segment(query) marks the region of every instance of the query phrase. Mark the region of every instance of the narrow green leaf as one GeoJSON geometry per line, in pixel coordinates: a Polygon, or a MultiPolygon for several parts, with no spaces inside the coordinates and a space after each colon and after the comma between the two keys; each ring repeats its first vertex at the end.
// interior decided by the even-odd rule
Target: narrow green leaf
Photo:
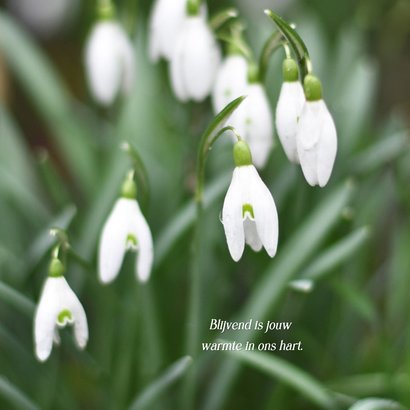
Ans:
{"type": "Polygon", "coordinates": [[[259,73],[260,81],[263,82],[265,80],[269,64],[270,59],[272,55],[283,43],[282,36],[281,32],[274,32],[266,42],[263,48],[260,59],[259,64],[259,73]]]}
{"type": "Polygon", "coordinates": [[[34,403],[22,392],[15,386],[6,378],[4,376],[0,376],[0,394],[12,404],[15,408],[23,410],[39,410],[39,407],[34,403]]]}
{"type": "Polygon", "coordinates": [[[74,205],[68,205],[56,218],[49,222],[48,226],[33,240],[32,245],[27,252],[26,262],[27,270],[35,268],[46,253],[51,247],[55,243],[55,239],[50,235],[50,229],[54,227],[63,228],[61,229],[67,230],[71,223],[77,211],[74,205]]]}
{"type": "Polygon", "coordinates": [[[387,136],[363,152],[354,157],[351,162],[351,166],[347,168],[351,171],[361,174],[374,171],[389,162],[394,160],[402,154],[410,149],[410,139],[409,132],[406,130],[391,136],[387,136]]]}
{"type": "MultiPolygon", "coordinates": [[[[195,219],[195,205],[193,200],[191,200],[172,218],[168,224],[158,236],[158,239],[155,246],[155,266],[159,266],[171,250],[173,245],[177,242],[178,238],[186,232],[192,225],[195,219]]],[[[205,209],[225,193],[232,174],[229,172],[224,175],[218,176],[215,180],[208,184],[208,186],[205,190],[204,199],[204,207],[205,209]]]]}
{"type": "Polygon", "coordinates": [[[302,80],[310,71],[310,60],[309,53],[305,44],[297,32],[284,19],[272,11],[270,10],[265,10],[265,14],[272,19],[277,26],[279,30],[285,38],[289,44],[295,55],[302,75],[302,80]]]}
{"type": "Polygon", "coordinates": [[[369,237],[370,231],[368,227],[362,227],[351,233],[324,251],[304,270],[300,276],[300,279],[310,279],[315,281],[323,278],[324,276],[350,258],[353,254],[359,250],[369,237]]]}
{"type": "Polygon", "coordinates": [[[34,107],[37,108],[52,132],[60,147],[62,155],[66,158],[71,171],[77,178],[78,185],[83,186],[84,190],[92,188],[94,172],[95,168],[91,154],[91,147],[88,130],[79,121],[79,116],[73,115],[72,105],[66,89],[57,73],[41,50],[23,30],[15,22],[12,17],[4,12],[0,12],[0,24],[1,28],[0,49],[8,64],[30,98],[34,107]]]}
{"type": "Polygon", "coordinates": [[[317,405],[322,408],[327,409],[336,407],[336,401],[326,387],[307,373],[294,365],[274,355],[261,352],[249,351],[228,351],[226,352],[243,363],[269,375],[293,388],[317,405]]]}
{"type": "Polygon", "coordinates": [[[8,285],[0,281],[0,300],[8,303],[24,314],[31,318],[32,318],[35,309],[35,305],[32,301],[22,294],[8,285]]]}
{"type": "Polygon", "coordinates": [[[405,407],[394,401],[389,399],[375,398],[367,398],[358,401],[354,405],[349,408],[349,410],[405,410],[405,407]]]}
{"type": "Polygon", "coordinates": [[[143,390],[133,401],[129,408],[131,410],[140,410],[150,408],[161,396],[165,391],[184,375],[186,371],[192,363],[191,357],[185,356],[180,359],[170,366],[162,375],[143,390]]]}
{"type": "MultiPolygon", "coordinates": [[[[327,197],[306,220],[302,226],[296,231],[284,246],[278,250],[278,254],[259,281],[244,308],[239,316],[239,320],[252,318],[263,321],[268,313],[275,307],[286,290],[289,282],[297,271],[315,251],[327,234],[339,219],[342,211],[352,194],[352,184],[348,182],[330,193],[327,197]]],[[[222,408],[226,396],[239,370],[238,364],[230,359],[223,362],[211,386],[205,407],[206,410],[213,410],[222,408]]],[[[240,341],[251,341],[256,335],[255,330],[243,332],[240,341]]]]}
{"type": "Polygon", "coordinates": [[[213,32],[214,31],[215,32],[219,30],[229,21],[234,18],[238,17],[238,12],[235,8],[231,7],[229,8],[221,11],[214,15],[211,19],[209,24],[213,32]]]}

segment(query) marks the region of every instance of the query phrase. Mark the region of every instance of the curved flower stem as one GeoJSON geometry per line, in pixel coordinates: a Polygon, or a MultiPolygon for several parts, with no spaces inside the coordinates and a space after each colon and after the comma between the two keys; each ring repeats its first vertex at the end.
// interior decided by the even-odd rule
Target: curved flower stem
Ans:
{"type": "Polygon", "coordinates": [[[214,32],[218,31],[219,30],[230,20],[238,17],[238,12],[235,8],[231,7],[229,8],[224,10],[218,13],[212,17],[209,23],[209,25],[214,32]]]}
{"type": "Polygon", "coordinates": [[[200,140],[198,152],[196,175],[196,188],[195,193],[196,215],[191,252],[191,270],[190,295],[186,333],[186,345],[187,354],[193,358],[194,362],[185,378],[185,383],[182,398],[182,408],[185,410],[191,410],[196,408],[195,403],[195,393],[197,369],[195,359],[197,358],[200,344],[200,312],[202,304],[201,297],[201,269],[203,265],[202,255],[203,249],[201,242],[203,239],[203,197],[205,173],[205,165],[208,154],[213,145],[224,132],[231,131],[240,139],[233,127],[225,125],[231,115],[246,97],[239,97],[226,106],[215,118],[205,131],[200,140]]]}
{"type": "Polygon", "coordinates": [[[142,203],[145,208],[148,205],[150,196],[148,178],[148,174],[140,155],[136,148],[128,142],[124,140],[119,147],[128,154],[133,166],[134,174],[137,180],[138,185],[138,189],[141,189],[143,202],[142,203]]]}
{"type": "Polygon", "coordinates": [[[283,45],[283,37],[280,31],[276,31],[269,37],[264,46],[260,57],[259,64],[259,77],[262,84],[265,80],[270,60],[274,52],[283,45]]]}
{"type": "Polygon", "coordinates": [[[93,271],[92,266],[89,262],[80,256],[72,247],[68,239],[68,236],[65,230],[57,227],[50,229],[50,235],[56,237],[57,243],[52,252],[53,257],[61,259],[65,265],[67,256],[69,255],[81,266],[85,269],[89,271],[93,271]]]}

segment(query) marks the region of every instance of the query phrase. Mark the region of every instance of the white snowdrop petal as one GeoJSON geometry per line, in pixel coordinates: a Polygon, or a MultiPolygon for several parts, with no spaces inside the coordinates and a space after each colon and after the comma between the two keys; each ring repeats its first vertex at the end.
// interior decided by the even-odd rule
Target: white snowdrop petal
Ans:
{"type": "Polygon", "coordinates": [[[138,205],[137,201],[134,201],[134,214],[133,218],[134,220],[135,234],[137,241],[136,273],[137,277],[141,282],[145,282],[149,279],[153,261],[153,241],[150,229],[138,205]]]}
{"type": "Polygon", "coordinates": [[[269,103],[264,89],[261,84],[250,84],[245,91],[247,97],[233,114],[230,122],[237,130],[240,135],[247,141],[251,150],[253,161],[257,168],[264,168],[273,145],[273,119],[269,103]]]}
{"type": "Polygon", "coordinates": [[[224,201],[222,213],[222,220],[230,254],[234,261],[239,261],[243,253],[245,244],[242,213],[241,181],[238,172],[239,168],[235,168],[233,174],[231,182],[224,201]]]}
{"type": "Polygon", "coordinates": [[[226,57],[222,64],[219,67],[215,81],[212,96],[213,107],[215,114],[219,113],[228,103],[245,94],[247,85],[247,75],[248,65],[245,58],[240,55],[231,55],[226,57]]]}
{"type": "Polygon", "coordinates": [[[150,18],[150,32],[149,45],[150,59],[154,62],[158,61],[161,56],[169,60],[171,58],[178,32],[186,16],[186,0],[157,0],[154,5],[150,18]]]}
{"type": "Polygon", "coordinates": [[[46,361],[51,352],[54,339],[58,344],[60,338],[57,332],[56,325],[57,317],[61,310],[68,307],[65,304],[67,292],[72,292],[64,277],[48,277],[45,282],[37,308],[34,321],[34,329],[35,349],[37,358],[41,361],[46,361]]]}
{"type": "MultiPolygon", "coordinates": [[[[53,340],[55,336],[56,319],[57,313],[53,299],[50,299],[51,294],[47,291],[48,280],[47,280],[43,289],[40,301],[37,307],[35,315],[34,324],[35,351],[37,358],[41,361],[46,361],[52,351],[53,340]]],[[[57,341],[59,338],[57,335],[57,341]]]]}
{"type": "Polygon", "coordinates": [[[176,95],[181,101],[185,101],[190,98],[199,101],[203,100],[211,91],[215,77],[220,61],[220,52],[219,47],[214,37],[203,16],[190,16],[186,18],[180,30],[171,60],[170,70],[172,86],[176,95]]]}
{"type": "Polygon", "coordinates": [[[262,243],[260,239],[256,228],[256,222],[249,219],[247,217],[243,222],[244,231],[245,235],[245,239],[246,243],[256,252],[259,252],[262,248],[262,243]]]}
{"type": "Polygon", "coordinates": [[[120,89],[127,91],[131,89],[134,73],[134,62],[133,47],[120,25],[113,21],[104,21],[96,24],[93,29],[88,39],[85,51],[85,60],[89,85],[94,98],[102,104],[107,105],[112,104],[120,89]]]}
{"type": "Polygon", "coordinates": [[[178,99],[182,102],[186,102],[189,98],[185,81],[185,79],[182,74],[183,73],[184,53],[186,38],[182,33],[178,38],[173,52],[169,67],[171,81],[171,85],[174,93],[178,99]]]}
{"type": "Polygon", "coordinates": [[[265,249],[270,257],[275,256],[277,249],[279,230],[278,225],[278,217],[275,202],[269,190],[261,179],[256,169],[251,166],[252,176],[252,183],[251,187],[252,191],[252,204],[257,231],[261,241],[265,249]]]}
{"type": "Polygon", "coordinates": [[[302,84],[298,81],[293,82],[283,82],[280,93],[276,109],[276,126],[279,138],[283,148],[289,160],[294,163],[299,163],[296,144],[296,136],[298,128],[298,122],[304,105],[305,99],[302,84]]]}
{"type": "Polygon", "coordinates": [[[306,101],[303,107],[299,122],[297,136],[298,154],[300,149],[307,150],[311,150],[318,143],[320,136],[320,123],[319,119],[321,116],[322,109],[322,105],[323,101],[321,100],[319,101],[306,101]]]}
{"type": "Polygon", "coordinates": [[[334,122],[324,102],[323,103],[323,112],[321,116],[321,132],[320,141],[318,145],[317,160],[317,169],[318,183],[320,187],[324,187],[327,183],[331,175],[337,151],[337,135],[334,122]]]}
{"type": "Polygon", "coordinates": [[[118,274],[125,254],[127,238],[129,231],[129,222],[133,217],[132,212],[130,213],[129,199],[122,198],[117,200],[112,211],[107,220],[102,231],[99,250],[99,278],[104,283],[108,283],[115,279],[118,274]]]}
{"type": "Polygon", "coordinates": [[[220,60],[220,53],[219,48],[213,35],[205,20],[199,16],[189,17],[185,23],[188,27],[186,33],[187,37],[185,45],[184,56],[184,63],[182,67],[182,74],[185,79],[187,89],[190,97],[196,101],[202,101],[211,91],[220,60]]]}
{"type": "Polygon", "coordinates": [[[73,304],[72,304],[70,309],[72,314],[74,318],[74,332],[75,340],[77,345],[80,349],[84,349],[87,344],[89,335],[88,329],[88,325],[86,315],[83,307],[78,299],[74,293],[75,300],[73,304]]]}

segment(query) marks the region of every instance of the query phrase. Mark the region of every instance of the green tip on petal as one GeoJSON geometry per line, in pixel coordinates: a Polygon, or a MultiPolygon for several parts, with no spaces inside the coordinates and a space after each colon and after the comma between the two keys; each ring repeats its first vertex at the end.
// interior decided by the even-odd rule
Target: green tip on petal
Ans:
{"type": "Polygon", "coordinates": [[[59,277],[63,276],[65,272],[65,268],[61,261],[59,259],[55,258],[54,257],[51,261],[49,268],[48,276],[51,277],[59,277]]]}
{"type": "Polygon", "coordinates": [[[282,70],[283,76],[283,80],[286,82],[294,82],[299,80],[299,71],[297,62],[293,59],[291,58],[287,58],[283,61],[282,70]]]}
{"type": "Polygon", "coordinates": [[[72,313],[68,309],[64,309],[58,314],[57,319],[57,323],[61,326],[63,326],[67,323],[69,323],[73,321],[72,313]]]}
{"type": "Polygon", "coordinates": [[[242,206],[242,216],[244,219],[247,215],[248,214],[250,215],[251,219],[254,219],[254,213],[253,208],[251,204],[250,204],[247,203],[242,206]]]}
{"type": "Polygon", "coordinates": [[[129,178],[127,178],[124,182],[121,189],[121,195],[123,198],[132,199],[136,199],[137,193],[137,188],[136,184],[133,179],[129,178]]]}
{"type": "Polygon", "coordinates": [[[308,101],[317,101],[322,99],[322,86],[320,80],[316,77],[310,74],[309,74],[305,77],[304,82],[304,90],[307,102],[308,101]]]}
{"type": "Polygon", "coordinates": [[[248,145],[245,141],[241,140],[242,141],[239,141],[234,144],[233,153],[234,161],[236,166],[243,166],[252,165],[252,157],[250,149],[248,145]]]}

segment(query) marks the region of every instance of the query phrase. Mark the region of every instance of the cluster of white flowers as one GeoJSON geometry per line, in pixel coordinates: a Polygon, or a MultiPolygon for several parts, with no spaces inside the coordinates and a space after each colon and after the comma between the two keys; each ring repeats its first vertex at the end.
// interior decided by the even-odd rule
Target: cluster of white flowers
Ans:
{"type": "Polygon", "coordinates": [[[153,8],[150,23],[150,55],[153,62],[162,57],[169,61],[169,70],[172,88],[176,96],[180,101],[185,102],[189,100],[202,101],[211,93],[221,58],[221,51],[213,33],[207,22],[207,13],[206,6],[196,7],[190,1],[182,0],[157,0],[153,8]]]}
{"type": "Polygon", "coordinates": [[[276,110],[276,124],[278,135],[288,159],[295,164],[300,163],[306,181],[312,186],[318,185],[323,188],[327,183],[332,172],[337,150],[337,134],[333,120],[322,97],[322,87],[318,78],[309,73],[304,79],[304,88],[300,83],[297,63],[288,57],[283,64],[283,74],[284,78],[276,110]]]}

